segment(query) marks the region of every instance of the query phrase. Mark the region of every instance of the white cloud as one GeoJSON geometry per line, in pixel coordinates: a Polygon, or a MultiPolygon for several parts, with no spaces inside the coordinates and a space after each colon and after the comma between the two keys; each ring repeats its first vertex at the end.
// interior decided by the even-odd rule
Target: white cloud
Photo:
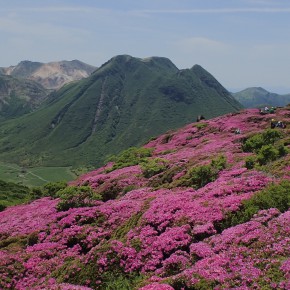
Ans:
{"type": "Polygon", "coordinates": [[[180,45],[186,49],[190,49],[189,50],[198,48],[201,49],[208,49],[213,50],[220,49],[224,49],[228,46],[225,43],[211,39],[204,37],[192,37],[188,38],[181,40],[179,45],[180,45]]]}

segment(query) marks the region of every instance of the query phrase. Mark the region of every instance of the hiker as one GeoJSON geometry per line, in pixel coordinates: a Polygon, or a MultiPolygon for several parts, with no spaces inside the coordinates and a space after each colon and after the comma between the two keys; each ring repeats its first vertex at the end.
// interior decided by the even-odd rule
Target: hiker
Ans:
{"type": "Polygon", "coordinates": [[[285,127],[286,129],[286,123],[285,125],[282,121],[278,121],[276,125],[276,127],[279,127],[284,129],[285,127]]]}
{"type": "Polygon", "coordinates": [[[265,112],[269,112],[269,108],[266,106],[264,110],[265,112]]]}
{"type": "Polygon", "coordinates": [[[198,122],[205,119],[206,118],[202,115],[198,115],[198,118],[197,116],[196,122],[198,122]]]}
{"type": "Polygon", "coordinates": [[[277,124],[275,120],[273,118],[271,121],[271,127],[272,129],[276,127],[277,124]]]}
{"type": "Polygon", "coordinates": [[[269,111],[270,114],[273,114],[275,112],[275,108],[273,107],[271,107],[269,111]]]}
{"type": "Polygon", "coordinates": [[[241,131],[238,127],[235,131],[235,134],[241,134],[241,131]]]}

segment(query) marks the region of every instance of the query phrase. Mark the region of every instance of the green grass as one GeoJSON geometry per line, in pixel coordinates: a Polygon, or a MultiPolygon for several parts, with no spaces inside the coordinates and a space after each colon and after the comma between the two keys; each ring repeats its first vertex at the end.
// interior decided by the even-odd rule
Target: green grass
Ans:
{"type": "Polygon", "coordinates": [[[69,181],[75,179],[76,175],[72,173],[69,167],[41,167],[27,168],[23,168],[15,164],[0,162],[0,175],[3,180],[20,184],[25,185],[30,187],[37,186],[41,186],[49,182],[65,181],[69,181]]]}

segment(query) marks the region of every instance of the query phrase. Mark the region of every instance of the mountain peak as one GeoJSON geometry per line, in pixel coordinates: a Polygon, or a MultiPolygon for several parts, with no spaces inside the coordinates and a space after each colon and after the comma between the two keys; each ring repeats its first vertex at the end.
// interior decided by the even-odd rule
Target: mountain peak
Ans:
{"type": "Polygon", "coordinates": [[[140,66],[144,65],[150,68],[154,69],[158,68],[162,70],[166,70],[168,72],[178,72],[178,68],[171,62],[171,60],[165,57],[159,57],[155,56],[143,58],[132,57],[132,56],[124,54],[125,55],[118,55],[113,57],[102,65],[101,68],[110,67],[113,65],[120,65],[125,67],[126,66],[131,68],[131,69],[135,68],[137,70],[140,66]]]}

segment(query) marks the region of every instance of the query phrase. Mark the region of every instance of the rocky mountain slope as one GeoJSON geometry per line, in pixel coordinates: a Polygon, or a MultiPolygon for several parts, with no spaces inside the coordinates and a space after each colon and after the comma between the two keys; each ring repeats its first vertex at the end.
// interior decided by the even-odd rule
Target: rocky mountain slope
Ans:
{"type": "Polygon", "coordinates": [[[82,176],[68,187],[58,190],[57,185],[48,185],[43,192],[46,196],[29,204],[11,207],[0,213],[0,285],[2,289],[134,289],[150,290],[157,289],[289,289],[290,285],[290,174],[289,135],[290,107],[278,109],[273,114],[261,115],[256,108],[188,125],[176,131],[171,131],[152,140],[143,147],[128,149],[105,166],[82,176]],[[286,129],[269,129],[272,118],[287,123],[286,129]]]}
{"type": "Polygon", "coordinates": [[[55,90],[61,88],[64,84],[84,78],[89,76],[96,68],[96,67],[86,64],[78,60],[71,61],[62,61],[45,63],[28,61],[21,61],[18,65],[0,69],[0,73],[6,75],[10,75],[18,78],[32,80],[40,84],[45,88],[49,90],[55,90]]]}
{"type": "Polygon", "coordinates": [[[290,103],[290,94],[281,95],[274,93],[269,92],[266,90],[260,87],[251,87],[236,93],[232,94],[234,98],[238,101],[246,108],[261,108],[267,106],[275,106],[273,107],[280,106],[285,106],[290,103]]]}
{"type": "Polygon", "coordinates": [[[200,66],[196,65],[190,69],[180,70],[168,59],[160,57],[140,59],[125,55],[114,57],[104,64],[89,77],[80,81],[65,86],[51,96],[40,110],[22,118],[4,123],[0,125],[0,158],[6,161],[20,163],[26,166],[32,165],[61,166],[101,165],[110,155],[115,154],[128,147],[142,144],[150,138],[193,121],[201,114],[208,118],[239,110],[241,106],[217,80],[200,66]]]}

